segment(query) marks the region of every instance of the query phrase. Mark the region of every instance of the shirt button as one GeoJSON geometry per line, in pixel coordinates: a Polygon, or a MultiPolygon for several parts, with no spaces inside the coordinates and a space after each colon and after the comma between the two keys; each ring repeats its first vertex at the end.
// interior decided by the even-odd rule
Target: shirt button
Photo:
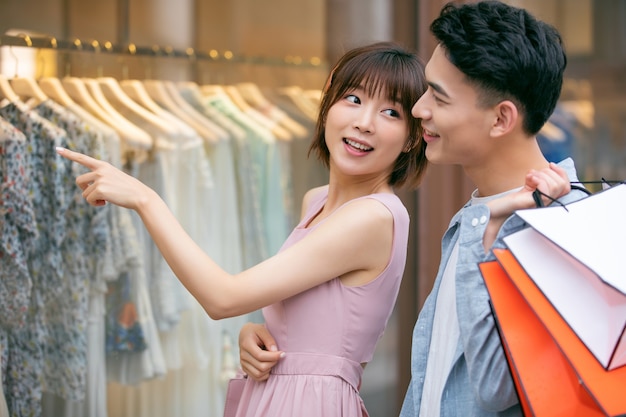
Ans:
{"type": "Polygon", "coordinates": [[[473,218],[471,223],[474,227],[478,225],[478,220],[477,218],[473,218]]]}
{"type": "Polygon", "coordinates": [[[482,217],[481,215],[480,222],[481,224],[485,224],[487,220],[487,218],[484,214],[482,217]]]}

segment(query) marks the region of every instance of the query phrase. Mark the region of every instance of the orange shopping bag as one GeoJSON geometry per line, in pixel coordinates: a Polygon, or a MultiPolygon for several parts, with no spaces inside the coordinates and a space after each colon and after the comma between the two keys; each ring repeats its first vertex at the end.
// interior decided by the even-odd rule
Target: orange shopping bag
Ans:
{"type": "Polygon", "coordinates": [[[515,213],[530,226],[504,237],[504,243],[527,274],[605,369],[613,370],[626,365],[626,274],[622,261],[623,252],[626,245],[626,217],[623,212],[626,205],[626,184],[622,183],[563,206],[554,205],[549,207],[519,210],[515,213]]]}
{"type": "Polygon", "coordinates": [[[605,369],[572,330],[521,267],[509,250],[494,250],[497,261],[482,263],[480,268],[491,298],[492,307],[523,410],[526,416],[545,417],[585,417],[626,415],[626,366],[609,371],[605,369]]]}

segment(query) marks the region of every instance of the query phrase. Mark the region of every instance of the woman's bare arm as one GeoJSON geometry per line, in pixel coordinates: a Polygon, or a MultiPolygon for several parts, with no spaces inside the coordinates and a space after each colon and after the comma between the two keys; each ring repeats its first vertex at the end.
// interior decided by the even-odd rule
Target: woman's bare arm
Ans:
{"type": "Polygon", "coordinates": [[[87,167],[92,171],[78,177],[76,181],[88,202],[93,205],[100,205],[105,201],[131,209],[137,212],[158,248],[174,273],[212,318],[217,319],[245,314],[297,294],[332,279],[349,273],[362,283],[372,279],[384,269],[390,256],[393,233],[393,217],[383,204],[372,199],[364,199],[348,203],[337,210],[320,224],[306,238],[267,260],[238,274],[229,274],[213,261],[189,236],[157,193],[139,181],[107,163],[82,154],[63,149],[58,152],[63,156],[87,167]]]}

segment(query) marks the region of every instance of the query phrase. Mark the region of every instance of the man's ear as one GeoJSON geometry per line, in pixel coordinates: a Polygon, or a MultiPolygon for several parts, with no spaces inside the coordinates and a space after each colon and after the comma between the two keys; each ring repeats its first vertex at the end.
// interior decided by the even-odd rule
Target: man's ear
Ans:
{"type": "Polygon", "coordinates": [[[495,117],[491,130],[491,134],[494,136],[502,136],[512,131],[516,126],[520,116],[516,105],[511,100],[504,100],[496,105],[494,109],[495,117]]]}

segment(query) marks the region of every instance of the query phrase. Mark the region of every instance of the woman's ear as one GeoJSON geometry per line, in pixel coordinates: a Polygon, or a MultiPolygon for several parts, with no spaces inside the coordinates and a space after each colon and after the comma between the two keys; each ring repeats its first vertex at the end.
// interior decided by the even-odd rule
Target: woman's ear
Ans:
{"type": "Polygon", "coordinates": [[[516,105],[511,100],[504,100],[496,105],[494,109],[495,113],[495,118],[491,130],[492,136],[502,136],[512,131],[517,125],[519,117],[520,116],[516,105]]]}

